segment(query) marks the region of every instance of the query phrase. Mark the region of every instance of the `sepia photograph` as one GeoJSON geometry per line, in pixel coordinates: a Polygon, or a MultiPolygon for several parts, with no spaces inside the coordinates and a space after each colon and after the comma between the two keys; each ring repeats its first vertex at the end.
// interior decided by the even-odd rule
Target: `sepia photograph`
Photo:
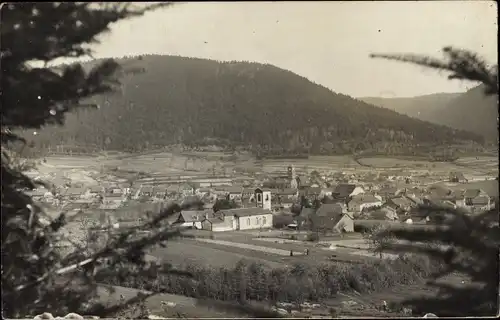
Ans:
{"type": "Polygon", "coordinates": [[[7,2],[0,4],[1,130],[2,319],[76,319],[269,318],[399,318],[488,317],[499,316],[500,285],[498,58],[498,10],[496,1],[389,1],[7,2]]]}

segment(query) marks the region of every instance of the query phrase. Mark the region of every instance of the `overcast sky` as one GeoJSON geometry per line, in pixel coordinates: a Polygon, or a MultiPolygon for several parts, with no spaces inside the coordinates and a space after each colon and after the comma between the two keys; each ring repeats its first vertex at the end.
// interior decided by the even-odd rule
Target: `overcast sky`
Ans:
{"type": "Polygon", "coordinates": [[[496,1],[465,1],[363,2],[350,1],[342,2],[308,2],[196,2],[179,4],[127,21],[115,24],[110,33],[102,37],[102,43],[95,47],[97,57],[117,57],[149,53],[188,56],[220,60],[241,60],[268,63],[287,69],[338,92],[356,97],[371,96],[411,96],[441,92],[465,91],[471,84],[458,81],[448,81],[445,76],[416,66],[369,58],[370,52],[384,52],[395,53],[404,52],[421,53],[441,57],[442,46],[452,45],[477,51],[492,63],[497,63],[497,34],[496,1]]]}

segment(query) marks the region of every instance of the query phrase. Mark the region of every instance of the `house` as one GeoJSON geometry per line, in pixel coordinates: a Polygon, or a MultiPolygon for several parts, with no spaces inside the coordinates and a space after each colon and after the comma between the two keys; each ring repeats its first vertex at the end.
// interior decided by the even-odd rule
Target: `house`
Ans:
{"type": "Polygon", "coordinates": [[[241,200],[243,195],[243,189],[242,187],[234,186],[226,189],[226,195],[228,200],[241,200]]]}
{"type": "Polygon", "coordinates": [[[255,189],[251,188],[244,188],[242,192],[242,197],[245,198],[251,198],[255,195],[254,194],[255,189]]]}
{"type": "Polygon", "coordinates": [[[451,194],[450,193],[450,198],[457,206],[458,207],[467,207],[466,203],[465,202],[465,190],[463,189],[456,189],[458,190],[453,190],[451,194]]]}
{"type": "Polygon", "coordinates": [[[116,209],[121,206],[125,199],[124,198],[122,194],[112,193],[108,193],[104,195],[102,199],[102,203],[100,207],[102,209],[106,209],[110,210],[112,209],[116,209]]]}
{"type": "Polygon", "coordinates": [[[315,214],[321,216],[327,216],[332,213],[346,213],[347,211],[347,207],[345,204],[341,203],[333,203],[329,204],[323,204],[318,208],[320,209],[316,210],[315,214]]]}
{"type": "Polygon", "coordinates": [[[335,187],[335,188],[332,194],[335,198],[340,199],[346,201],[351,197],[360,194],[364,193],[364,189],[353,184],[340,184],[335,187]]]}
{"type": "Polygon", "coordinates": [[[179,187],[179,185],[175,184],[171,184],[173,185],[170,185],[165,188],[166,196],[176,196],[180,194],[179,187]]]}
{"type": "Polygon", "coordinates": [[[275,178],[277,179],[270,180],[263,183],[263,187],[270,188],[275,188],[282,189],[289,188],[290,186],[290,182],[288,179],[284,178],[275,178]]]}
{"type": "Polygon", "coordinates": [[[70,187],[63,191],[62,194],[64,197],[65,198],[70,200],[74,200],[83,198],[86,191],[84,188],[78,187],[70,187]]]}
{"type": "Polygon", "coordinates": [[[397,197],[393,197],[386,201],[385,206],[393,208],[397,212],[406,213],[412,211],[410,210],[418,205],[409,198],[405,196],[399,196],[397,197]]]}
{"type": "Polygon", "coordinates": [[[464,198],[465,206],[474,208],[476,210],[489,210],[491,207],[491,200],[489,196],[486,192],[481,189],[467,189],[464,193],[464,198]]]}
{"type": "Polygon", "coordinates": [[[154,187],[149,185],[145,185],[140,187],[139,196],[142,197],[153,197],[154,187]]]}
{"type": "Polygon", "coordinates": [[[316,212],[311,218],[312,227],[313,231],[320,231],[324,233],[333,232],[335,233],[352,232],[354,231],[354,220],[352,216],[347,211],[345,207],[341,204],[323,204],[316,212]]]}
{"type": "Polygon", "coordinates": [[[348,208],[350,212],[360,212],[366,209],[374,207],[378,207],[382,206],[382,202],[380,198],[370,194],[359,194],[352,197],[348,204],[348,208]]]}
{"type": "Polygon", "coordinates": [[[398,215],[396,210],[392,207],[389,206],[385,206],[381,208],[374,211],[369,212],[364,215],[366,218],[376,220],[394,221],[398,220],[398,215]]]}
{"type": "Polygon", "coordinates": [[[284,199],[279,199],[279,207],[282,209],[287,209],[291,208],[296,201],[294,199],[288,198],[282,198],[284,199]]]}
{"type": "Polygon", "coordinates": [[[154,189],[153,187],[153,198],[156,200],[164,200],[166,197],[167,193],[166,188],[159,187],[155,187],[154,189]]]}
{"type": "Polygon", "coordinates": [[[253,208],[241,208],[225,210],[222,210],[218,212],[227,216],[232,215],[234,218],[233,230],[241,230],[258,229],[271,228],[273,225],[273,216],[271,210],[259,207],[253,208]]]}
{"type": "Polygon", "coordinates": [[[229,187],[227,186],[217,186],[213,188],[213,192],[219,199],[223,199],[227,198],[228,191],[229,187]]]}
{"type": "Polygon", "coordinates": [[[112,186],[108,188],[107,187],[106,192],[111,193],[117,194],[121,194],[125,193],[123,189],[119,186],[112,186]]]}
{"type": "Polygon", "coordinates": [[[192,184],[188,183],[183,183],[179,185],[179,193],[183,195],[184,196],[193,195],[195,192],[195,188],[192,184]]]}
{"type": "Polygon", "coordinates": [[[229,215],[228,216],[221,214],[218,215],[206,218],[201,222],[202,229],[205,230],[215,232],[231,231],[234,230],[234,224],[235,219],[233,216],[229,215]]]}
{"type": "Polygon", "coordinates": [[[104,189],[102,186],[96,185],[92,185],[94,186],[90,186],[87,190],[87,194],[91,197],[97,197],[104,193],[104,189]]]}
{"type": "Polygon", "coordinates": [[[440,199],[446,199],[452,196],[452,190],[446,187],[436,184],[437,185],[433,185],[428,188],[426,194],[427,198],[440,199]]]}
{"type": "Polygon", "coordinates": [[[314,200],[319,199],[321,194],[322,188],[318,187],[309,187],[300,191],[298,195],[303,196],[311,200],[314,200]]]}
{"type": "Polygon", "coordinates": [[[449,177],[449,182],[460,183],[464,183],[469,181],[464,177],[464,176],[462,172],[450,172],[449,177]]]}
{"type": "Polygon", "coordinates": [[[387,201],[389,199],[393,197],[397,194],[398,190],[396,187],[388,185],[383,185],[377,192],[377,194],[381,196],[383,201],[387,201]]]}
{"type": "Polygon", "coordinates": [[[328,197],[332,197],[335,188],[323,188],[321,191],[320,196],[321,198],[328,197]]]}
{"type": "Polygon", "coordinates": [[[200,188],[198,188],[195,192],[196,195],[200,197],[204,197],[205,195],[210,194],[212,190],[210,188],[202,187],[200,188]]]}
{"type": "Polygon", "coordinates": [[[298,189],[288,188],[284,189],[277,189],[274,194],[280,199],[287,198],[289,199],[298,198],[299,193],[298,189]]]}
{"type": "Polygon", "coordinates": [[[189,227],[197,229],[202,229],[202,221],[206,219],[213,218],[214,215],[212,210],[182,210],[173,224],[183,227],[189,227]]]}

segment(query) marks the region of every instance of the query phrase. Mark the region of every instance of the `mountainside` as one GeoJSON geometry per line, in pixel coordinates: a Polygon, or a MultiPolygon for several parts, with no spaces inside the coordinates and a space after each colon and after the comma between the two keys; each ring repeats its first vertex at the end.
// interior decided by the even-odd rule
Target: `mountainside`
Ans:
{"type": "Polygon", "coordinates": [[[459,131],[411,118],[387,109],[373,106],[345,95],[336,93],[291,72],[269,65],[244,62],[219,62],[208,60],[171,56],[148,55],[139,57],[118,59],[127,69],[136,71],[123,75],[121,92],[95,97],[90,102],[97,103],[101,106],[99,110],[86,110],[68,115],[65,127],[45,127],[35,138],[35,143],[44,148],[53,147],[59,144],[110,150],[139,151],[179,143],[191,146],[207,144],[216,144],[231,147],[241,146],[254,150],[274,150],[278,152],[351,153],[363,150],[388,153],[407,153],[437,145],[449,145],[473,140],[481,142],[480,136],[464,131],[459,131]]]}
{"type": "Polygon", "coordinates": [[[484,93],[483,86],[478,86],[464,93],[443,93],[407,98],[361,98],[362,101],[381,107],[387,108],[406,115],[434,123],[451,127],[457,129],[466,130],[481,135],[486,139],[490,141],[495,141],[498,137],[498,129],[496,120],[498,116],[497,100],[497,96],[484,97],[484,93]]]}
{"type": "Polygon", "coordinates": [[[459,97],[463,93],[437,93],[433,94],[413,97],[395,98],[389,98],[371,97],[361,98],[359,99],[365,102],[380,107],[386,108],[424,121],[435,122],[435,115],[446,105],[455,98],[459,97]]]}
{"type": "Polygon", "coordinates": [[[493,141],[497,141],[498,137],[498,96],[484,96],[484,90],[483,86],[478,86],[473,88],[446,104],[440,112],[436,112],[436,123],[446,125],[458,129],[466,130],[472,132],[482,135],[488,140],[493,141]]]}

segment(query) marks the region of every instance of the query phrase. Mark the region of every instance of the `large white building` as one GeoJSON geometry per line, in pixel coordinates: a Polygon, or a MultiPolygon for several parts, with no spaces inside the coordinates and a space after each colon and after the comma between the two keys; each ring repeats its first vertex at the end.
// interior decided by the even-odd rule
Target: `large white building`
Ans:
{"type": "Polygon", "coordinates": [[[254,193],[256,207],[221,210],[214,213],[212,217],[206,217],[201,223],[202,229],[216,232],[217,231],[231,231],[240,230],[261,229],[272,228],[273,224],[273,215],[271,209],[271,194],[270,190],[257,188],[254,193]]]}

